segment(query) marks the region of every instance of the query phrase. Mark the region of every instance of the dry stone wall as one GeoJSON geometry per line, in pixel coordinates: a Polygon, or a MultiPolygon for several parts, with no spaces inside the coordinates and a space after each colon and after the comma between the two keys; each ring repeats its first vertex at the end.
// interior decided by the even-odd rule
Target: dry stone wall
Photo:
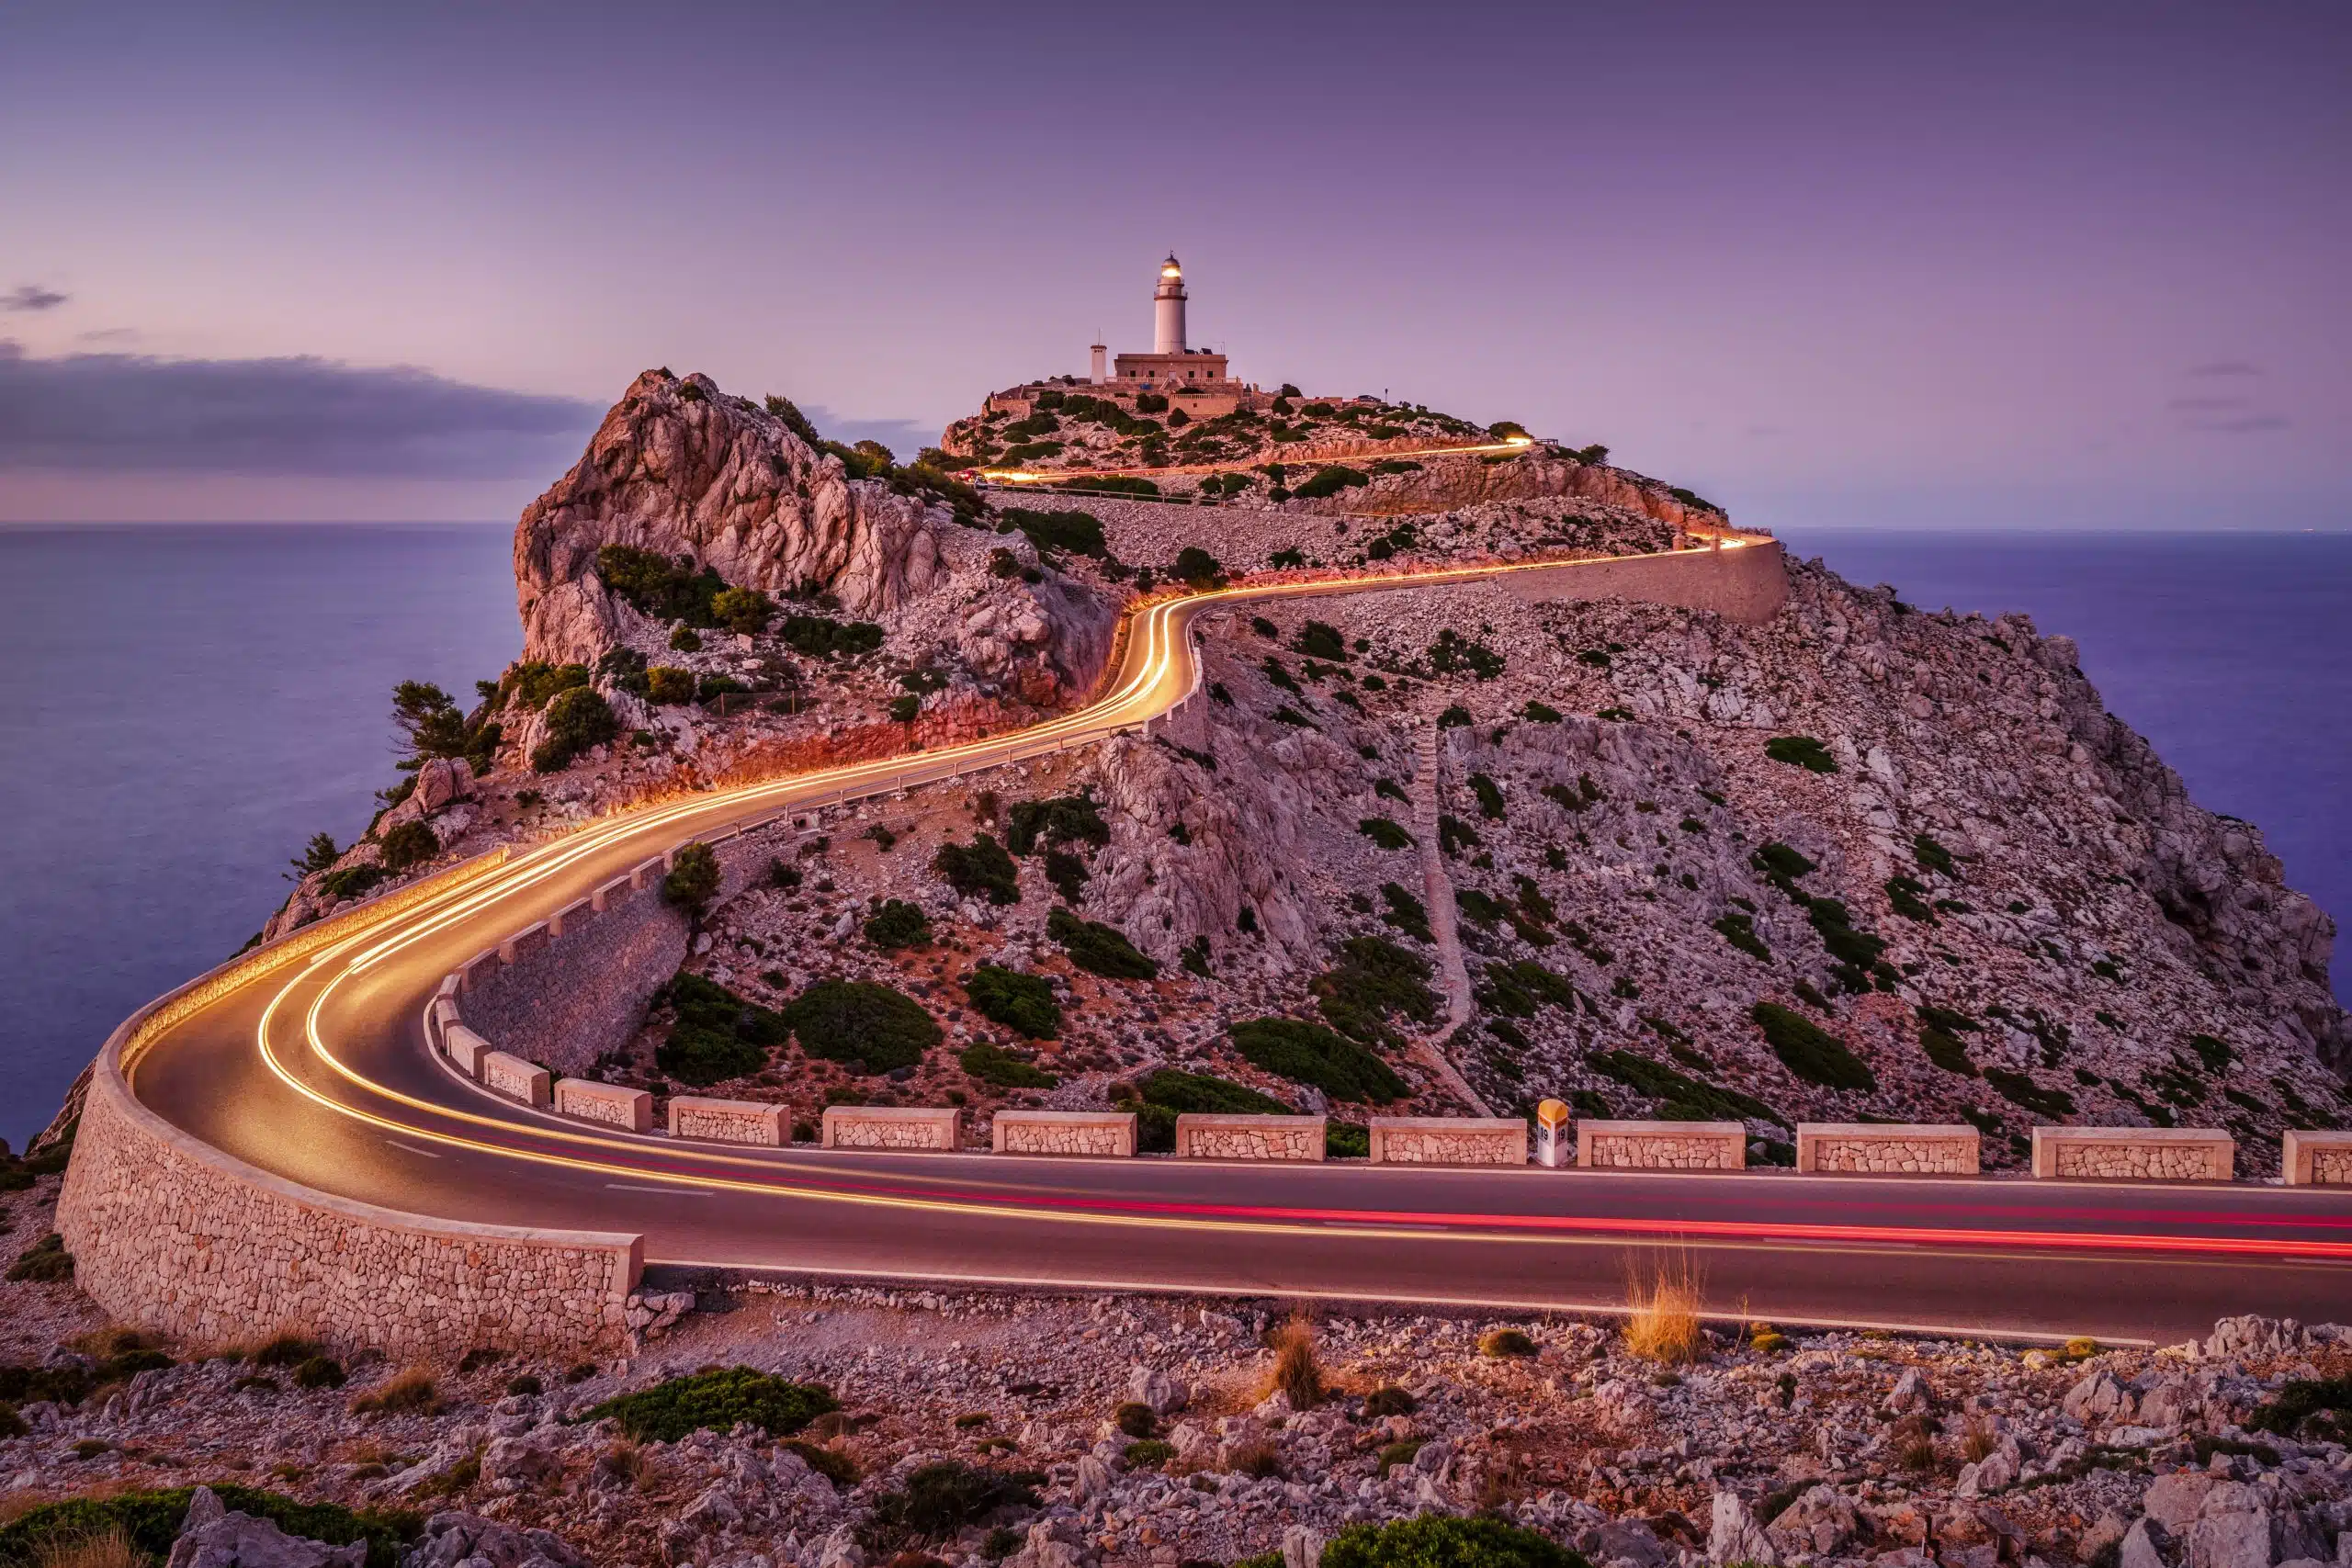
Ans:
{"type": "Polygon", "coordinates": [[[552,1076],[545,1068],[502,1051],[492,1050],[481,1059],[481,1081],[492,1091],[535,1108],[545,1108],[550,1104],[552,1076]]]}
{"type": "Polygon", "coordinates": [[[628,1301],[641,1271],[641,1239],[633,1235],[529,1230],[426,1219],[332,1197],[270,1176],[196,1142],[134,1102],[111,1059],[98,1062],[58,1208],[58,1227],[75,1260],[76,1283],[117,1320],[202,1343],[239,1341],[283,1324],[301,1327],[342,1345],[376,1347],[396,1355],[472,1344],[576,1354],[624,1348],[628,1301]]]}
{"type": "Polygon", "coordinates": [[[1734,1170],[1745,1168],[1746,1133],[1743,1123],[1614,1121],[1593,1120],[1577,1123],[1577,1166],[1595,1168],[1690,1170],[1734,1170]]]}
{"type": "Polygon", "coordinates": [[[1878,1123],[1823,1124],[1804,1123],[1797,1126],[1797,1171],[1802,1172],[1894,1175],[1978,1175],[1980,1134],[1973,1126],[1878,1123]]]}
{"type": "Polygon", "coordinates": [[[2282,1168],[2288,1185],[2352,1186],[2352,1132],[2290,1130],[2283,1134],[2282,1168]]]}
{"type": "Polygon", "coordinates": [[[552,1103],[557,1113],[638,1133],[649,1132],[651,1124],[651,1096],[649,1091],[568,1077],[555,1082],[552,1103]]]}
{"type": "Polygon", "coordinates": [[[1126,1156],[1136,1153],[1137,1118],[1134,1113],[1080,1111],[1002,1111],[994,1115],[990,1142],[994,1152],[1044,1156],[1126,1156]]]}
{"type": "Polygon", "coordinates": [[[1369,1125],[1370,1159],[1374,1164],[1524,1166],[1528,1157],[1527,1122],[1516,1118],[1373,1118],[1369,1125]]]}
{"type": "Polygon", "coordinates": [[[2036,1127],[2031,1132],[2034,1176],[2043,1178],[2078,1178],[2089,1179],[2229,1180],[2233,1173],[2234,1141],[2223,1131],[2206,1129],[2036,1127]]]}
{"type": "Polygon", "coordinates": [[[786,1141],[785,1106],[684,1095],[672,1097],[668,1102],[669,1130],[674,1137],[780,1147],[786,1141]]]}
{"type": "Polygon", "coordinates": [[[1256,1161],[1321,1161],[1326,1156],[1327,1119],[1319,1117],[1272,1115],[1228,1115],[1187,1113],[1178,1115],[1173,1151],[1178,1156],[1256,1161]]]}
{"type": "Polygon", "coordinates": [[[825,1110],[822,1125],[822,1147],[834,1148],[938,1152],[955,1150],[959,1140],[961,1111],[954,1109],[833,1106],[825,1110]]]}

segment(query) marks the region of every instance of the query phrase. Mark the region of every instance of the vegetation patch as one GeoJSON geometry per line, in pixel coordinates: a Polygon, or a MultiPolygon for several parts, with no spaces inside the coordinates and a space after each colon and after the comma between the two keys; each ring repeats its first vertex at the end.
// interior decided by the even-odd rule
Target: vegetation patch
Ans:
{"type": "Polygon", "coordinates": [[[1815,773],[1829,774],[1838,772],[1838,761],[1822,741],[1811,736],[1792,735],[1774,738],[1767,742],[1764,754],[1770,760],[1800,767],[1815,773]]]}
{"type": "Polygon", "coordinates": [[[582,686],[561,692],[545,709],[546,737],[528,758],[533,771],[543,773],[562,770],[583,752],[613,739],[618,732],[618,721],[605,698],[592,688],[582,686]]]}
{"type": "Polygon", "coordinates": [[[1344,939],[1338,947],[1339,963],[1312,980],[1308,987],[1327,1021],[1340,1032],[1363,1043],[1386,1040],[1388,1020],[1399,1015],[1424,1025],[1435,1021],[1439,1000],[1427,983],[1433,971],[1429,961],[1381,937],[1366,936],[1344,939]]]}
{"type": "Polygon", "coordinates": [[[998,964],[981,964],[967,975],[964,985],[971,1006],[984,1017],[1032,1039],[1054,1039],[1058,1035],[1063,1015],[1050,983],[1042,976],[1023,974],[998,964]]]}
{"type": "Polygon", "coordinates": [[[1317,1088],[1333,1100],[1385,1103],[1406,1094],[1406,1086],[1384,1061],[1363,1046],[1321,1025],[1292,1019],[1267,1018],[1233,1022],[1228,1031],[1238,1053],[1254,1066],[1276,1076],[1317,1088]]]}
{"type": "Polygon", "coordinates": [[[749,1002],[708,978],[681,971],[654,994],[651,1006],[674,1010],[677,1018],[656,1052],[656,1063],[664,1073],[691,1086],[701,1087],[759,1071],[766,1064],[768,1050],[785,1043],[790,1032],[784,1019],[775,1011],[749,1002]]]}
{"type": "Polygon", "coordinates": [[[1076,965],[1096,975],[1114,979],[1154,979],[1159,974],[1158,963],[1134,947],[1123,932],[1106,924],[1084,919],[1058,906],[1048,914],[1047,935],[1063,948],[1076,965]]]}
{"type": "Polygon", "coordinates": [[[1047,1089],[1057,1086],[1058,1077],[1039,1068],[1028,1060],[992,1043],[979,1042],[966,1049],[959,1056],[959,1064],[971,1077],[1001,1089],[1047,1089]]]}
{"type": "MultiPolygon", "coordinates": [[[[1464,1517],[1431,1515],[1379,1526],[1355,1523],[1340,1531],[1324,1549],[1319,1568],[1591,1568],[1587,1559],[1532,1530],[1485,1515],[1464,1517]]],[[[1283,1562],[1280,1551],[1267,1554],[1275,1568],[1283,1562]]],[[[1257,1568],[1257,1559],[1235,1568],[1257,1568]]]]}
{"type": "Polygon", "coordinates": [[[978,832],[968,846],[943,841],[933,859],[933,870],[962,897],[985,897],[989,903],[1001,906],[1019,902],[1017,866],[1006,850],[991,834],[978,832]]]}
{"type": "Polygon", "coordinates": [[[1044,1479],[1035,1472],[1004,1472],[943,1460],[914,1470],[900,1487],[876,1497],[871,1514],[855,1529],[858,1540],[870,1551],[888,1552],[948,1540],[1003,1508],[1036,1506],[1040,1501],[1034,1486],[1044,1479]]]}
{"type": "MultiPolygon", "coordinates": [[[[1770,1106],[1752,1097],[1689,1076],[1665,1065],[1621,1049],[1589,1057],[1588,1066],[1654,1100],[1657,1119],[1672,1121],[1759,1120],[1788,1127],[1789,1119],[1770,1106]]],[[[1598,1103],[1587,1112],[1605,1116],[1610,1113],[1606,1101],[1592,1097],[1598,1103]]]]}
{"type": "Polygon", "coordinates": [[[1792,1074],[1806,1082],[1831,1089],[1868,1090],[1876,1089],[1875,1074],[1839,1038],[1823,1030],[1799,1013],[1769,1002],[1758,1002],[1749,1013],[1777,1056],[1792,1074]]]}
{"type": "Polygon", "coordinates": [[[2053,1119],[2072,1114],[2076,1109],[2073,1097],[2063,1090],[2041,1087],[2027,1074],[2001,1067],[1987,1067],[1983,1075],[1986,1083],[2005,1098],[2037,1116],[2053,1119]]]}
{"type": "Polygon", "coordinates": [[[1372,840],[1377,848],[1387,851],[1399,851],[1412,846],[1417,842],[1411,833],[1396,821],[1385,817],[1370,817],[1359,820],[1358,832],[1372,840]]]}
{"type": "Polygon", "coordinates": [[[1770,949],[1754,931],[1751,915],[1735,910],[1727,912],[1712,924],[1713,929],[1734,947],[1767,964],[1772,962],[1770,949]]]}
{"type": "Polygon", "coordinates": [[[1040,551],[1054,550],[1102,559],[1109,557],[1107,543],[1101,523],[1092,513],[1078,510],[1044,511],[1015,507],[998,508],[1001,532],[1017,528],[1040,551]]]}
{"type": "Polygon", "coordinates": [[[1009,809],[1005,846],[1014,855],[1028,856],[1040,846],[1081,842],[1099,848],[1108,844],[1110,830],[1091,794],[1018,802],[1009,809]]]}
{"type": "MultiPolygon", "coordinates": [[[[134,1551],[147,1561],[162,1561],[170,1555],[195,1488],[181,1487],[70,1499],[31,1507],[0,1530],[0,1566],[17,1568],[100,1559],[76,1557],[75,1547],[119,1533],[134,1551]]],[[[290,1535],[342,1545],[365,1542],[368,1568],[393,1568],[406,1545],[421,1534],[421,1517],[409,1511],[351,1510],[333,1504],[310,1504],[232,1483],[218,1483],[210,1488],[227,1509],[266,1518],[290,1535]]]]}
{"type": "Polygon", "coordinates": [[[1255,1089],[1216,1076],[1163,1068],[1146,1076],[1138,1084],[1114,1086],[1112,1100],[1130,1106],[1138,1117],[1138,1149],[1143,1152],[1170,1152],[1173,1148],[1175,1120],[1179,1114],[1290,1114],[1293,1108],[1255,1089]]]}
{"type": "Polygon", "coordinates": [[[919,905],[893,898],[882,902],[863,925],[865,939],[876,947],[885,951],[896,951],[927,946],[933,939],[933,931],[927,914],[919,905]]]}
{"type": "Polygon", "coordinates": [[[612,1417],[633,1440],[675,1442],[701,1428],[724,1433],[745,1422],[772,1437],[787,1437],[799,1431],[818,1417],[839,1409],[837,1401],[824,1385],[792,1382],[741,1366],[707,1371],[675,1379],[599,1404],[576,1419],[581,1425],[612,1417]]]}
{"type": "Polygon", "coordinates": [[[940,1027],[920,1002],[890,987],[875,982],[827,980],[810,986],[783,1010],[781,1016],[808,1055],[844,1064],[868,1074],[881,1074],[918,1064],[941,1037],[940,1027]]]}
{"type": "Polygon", "coordinates": [[[659,622],[682,621],[691,626],[714,627],[720,624],[712,604],[728,587],[716,571],[707,566],[696,570],[689,555],[672,558],[654,552],[616,544],[599,548],[595,570],[607,590],[642,614],[659,622]]]}

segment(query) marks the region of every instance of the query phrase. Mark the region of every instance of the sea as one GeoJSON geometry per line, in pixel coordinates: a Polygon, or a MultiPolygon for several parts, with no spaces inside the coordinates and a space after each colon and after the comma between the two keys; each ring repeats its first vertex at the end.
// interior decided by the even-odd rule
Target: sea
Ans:
{"type": "MultiPolygon", "coordinates": [[[[233,953],[287,895],[287,863],[320,830],[347,844],[373,815],[375,792],[396,781],[389,694],[401,680],[432,681],[464,701],[519,651],[507,525],[0,526],[0,1135],[21,1149],[114,1026],[141,1004],[233,953]]],[[[2150,737],[2204,806],[2256,822],[2298,886],[2341,920],[2352,919],[2352,837],[2342,808],[2352,794],[2352,534],[1837,533],[1791,533],[1789,545],[1860,583],[1891,582],[1917,607],[2030,612],[2042,631],[2071,634],[2110,710],[2150,737]]]]}

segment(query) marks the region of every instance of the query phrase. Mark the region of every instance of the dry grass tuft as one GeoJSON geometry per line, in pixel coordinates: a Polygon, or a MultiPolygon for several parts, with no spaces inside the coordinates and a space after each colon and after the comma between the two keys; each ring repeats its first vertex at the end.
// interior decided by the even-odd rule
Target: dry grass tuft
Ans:
{"type": "Polygon", "coordinates": [[[35,1568],[147,1568],[150,1560],[137,1548],[125,1529],[118,1525],[103,1530],[46,1540],[37,1547],[32,1559],[35,1568]]]}
{"type": "Polygon", "coordinates": [[[1306,1411],[1321,1402],[1329,1389],[1317,1356],[1317,1341],[1312,1324],[1303,1315],[1294,1316],[1277,1331],[1272,1343],[1275,1357],[1270,1390],[1284,1393],[1293,1410],[1306,1411]]]}
{"type": "Polygon", "coordinates": [[[1272,1442],[1262,1440],[1240,1445],[1228,1455],[1230,1467],[1233,1471],[1258,1479],[1279,1477],[1283,1474],[1281,1452],[1272,1442]]]}
{"type": "Polygon", "coordinates": [[[430,1416],[438,1413],[443,1405],[435,1379],[427,1370],[419,1366],[403,1370],[375,1389],[353,1400],[349,1408],[356,1414],[412,1414],[430,1416]]]}
{"type": "Polygon", "coordinates": [[[1962,1451],[1967,1462],[1977,1462],[1986,1458],[1999,1448],[1998,1434],[1991,1423],[1978,1416],[1971,1416],[1966,1421],[1962,1440],[1962,1451]]]}
{"type": "Polygon", "coordinates": [[[1628,1348],[1637,1356],[1667,1365],[1692,1363],[1704,1358],[1706,1339],[1699,1319],[1704,1296],[1702,1274],[1686,1256],[1660,1261],[1645,1281],[1636,1267],[1628,1279],[1628,1301],[1632,1309],[1623,1330],[1628,1348]]]}
{"type": "Polygon", "coordinates": [[[1916,1414],[1903,1416],[1890,1430],[1890,1440],[1898,1462],[1907,1470],[1917,1472],[1932,1471],[1938,1464],[1933,1428],[1927,1417],[1916,1414]]]}

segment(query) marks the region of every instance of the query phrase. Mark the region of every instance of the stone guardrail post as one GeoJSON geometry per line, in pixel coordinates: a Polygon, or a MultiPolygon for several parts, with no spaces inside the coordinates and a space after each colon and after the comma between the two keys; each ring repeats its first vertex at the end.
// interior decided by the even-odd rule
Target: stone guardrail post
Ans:
{"type": "Polygon", "coordinates": [[[2290,1129],[2284,1134],[2282,1147],[2282,1174],[2288,1186],[2352,1186],[2352,1132],[2313,1132],[2290,1129]]]}
{"type": "Polygon", "coordinates": [[[1577,1122],[1577,1149],[1578,1168],[1690,1171],[1732,1171],[1745,1168],[1747,1133],[1743,1122],[1583,1120],[1577,1122]]]}
{"type": "Polygon", "coordinates": [[[1981,1133],[1970,1124],[1799,1123],[1796,1129],[1796,1168],[1797,1172],[1885,1175],[1979,1175],[1981,1133]]]}
{"type": "Polygon", "coordinates": [[[2227,1132],[2214,1129],[2037,1126],[2031,1129],[2032,1171],[2036,1179],[2066,1178],[2109,1180],[2229,1181],[2233,1176],[2234,1141],[2227,1132]]]}

